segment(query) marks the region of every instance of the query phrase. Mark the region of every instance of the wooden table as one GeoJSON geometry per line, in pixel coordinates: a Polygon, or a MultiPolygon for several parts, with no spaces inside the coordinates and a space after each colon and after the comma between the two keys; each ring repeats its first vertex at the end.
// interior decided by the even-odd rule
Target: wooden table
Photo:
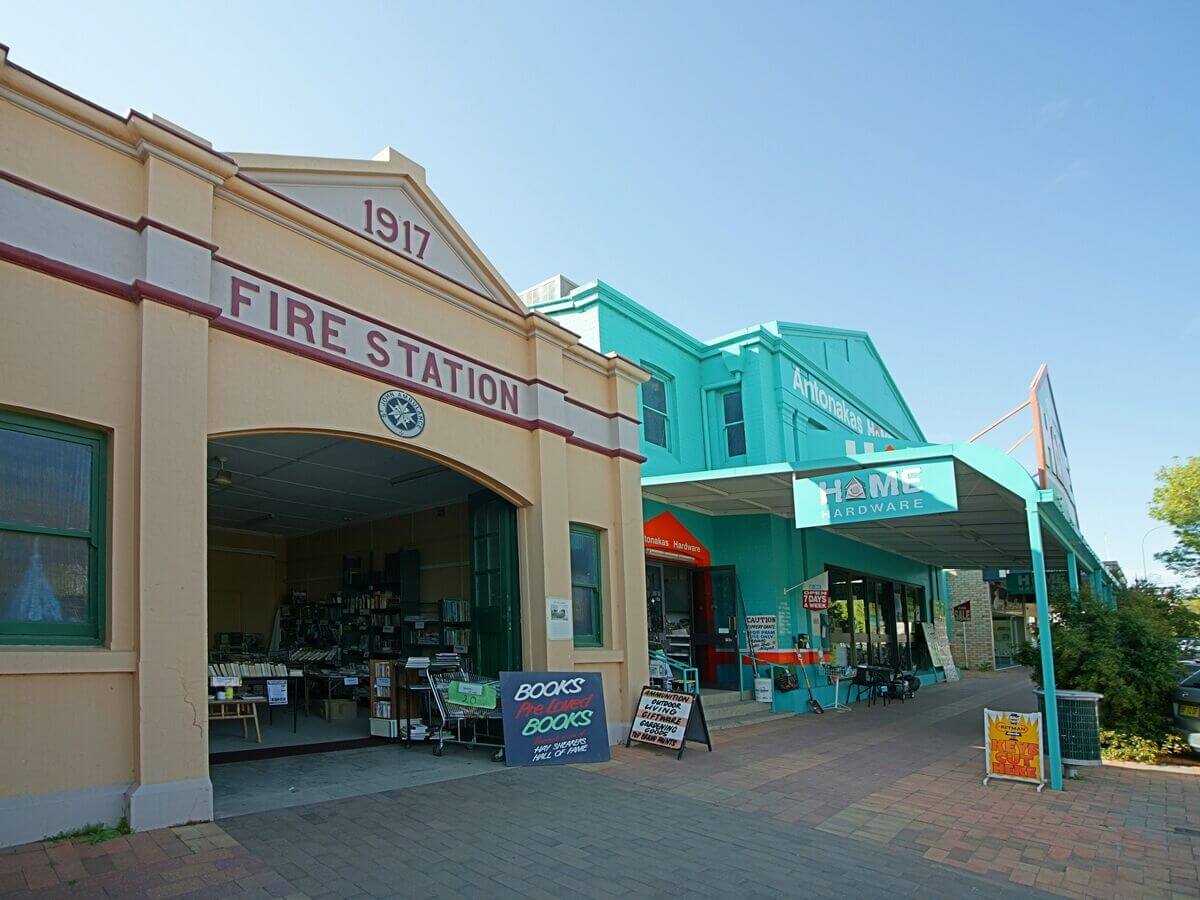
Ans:
{"type": "Polygon", "coordinates": [[[248,740],[248,723],[252,720],[255,730],[257,743],[262,744],[261,732],[257,712],[257,705],[266,702],[266,697],[244,697],[231,699],[209,699],[208,704],[208,711],[209,721],[241,720],[243,725],[243,738],[248,740]]]}

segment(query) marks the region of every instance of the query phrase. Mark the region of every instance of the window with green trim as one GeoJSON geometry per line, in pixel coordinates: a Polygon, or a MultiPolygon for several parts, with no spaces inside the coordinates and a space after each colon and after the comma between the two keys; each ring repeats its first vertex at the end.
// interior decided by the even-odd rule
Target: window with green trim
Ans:
{"type": "Polygon", "coordinates": [[[100,644],[104,635],[104,555],[106,476],[106,442],[101,433],[49,420],[0,411],[0,644],[83,645],[100,644]]]}
{"type": "Polygon", "coordinates": [[[731,458],[746,455],[746,438],[742,394],[741,388],[723,393],[722,398],[723,426],[726,451],[726,455],[731,458]]]}
{"type": "Polygon", "coordinates": [[[665,449],[670,449],[668,401],[668,385],[664,378],[653,375],[641,386],[643,429],[646,441],[665,449]]]}
{"type": "Polygon", "coordinates": [[[585,526],[572,525],[570,531],[570,547],[574,640],[576,647],[601,647],[603,642],[601,566],[601,544],[599,531],[585,526]]]}

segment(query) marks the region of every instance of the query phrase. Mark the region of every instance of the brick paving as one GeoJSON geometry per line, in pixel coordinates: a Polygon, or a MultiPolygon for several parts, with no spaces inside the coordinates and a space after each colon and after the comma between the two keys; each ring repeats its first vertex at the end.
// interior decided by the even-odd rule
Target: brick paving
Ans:
{"type": "Polygon", "coordinates": [[[618,749],[602,773],[625,782],[649,786],[787,823],[806,826],[872,847],[889,847],[983,876],[993,883],[1033,886],[1054,894],[1076,897],[1199,897],[1200,891],[1200,774],[1111,767],[1087,768],[1060,793],[1006,781],[982,786],[982,706],[1025,712],[1036,708],[1025,669],[985,675],[970,673],[961,684],[923,689],[914,702],[783,720],[721,734],[714,754],[686,752],[687,766],[644,748],[618,749]]]}
{"type": "Polygon", "coordinates": [[[961,685],[923,689],[916,703],[785,719],[716,734],[714,753],[689,748],[683,760],[647,748],[619,749],[605,766],[520,769],[244,816],[213,823],[125,836],[99,844],[43,843],[0,851],[0,896],[141,897],[506,897],[731,895],[754,897],[801,893],[817,897],[1200,896],[1197,862],[1200,832],[1200,776],[1110,767],[1087,770],[1061,794],[1016,784],[981,785],[980,706],[1022,710],[1032,706],[1027,676],[1015,672],[970,677],[961,685]]]}

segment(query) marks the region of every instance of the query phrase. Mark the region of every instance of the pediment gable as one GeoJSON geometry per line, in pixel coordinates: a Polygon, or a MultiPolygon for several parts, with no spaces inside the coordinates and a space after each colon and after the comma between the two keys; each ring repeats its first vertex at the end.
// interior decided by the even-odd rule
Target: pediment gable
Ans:
{"type": "Polygon", "coordinates": [[[522,313],[526,310],[517,296],[426,185],[422,168],[388,147],[373,160],[343,160],[240,154],[236,156],[242,172],[261,185],[408,260],[506,308],[522,313]]]}
{"type": "Polygon", "coordinates": [[[775,323],[779,336],[809,363],[792,376],[798,391],[808,399],[818,393],[823,406],[851,430],[866,434],[881,433],[901,438],[922,439],[921,429],[867,333],[788,323],[775,323]],[[847,417],[856,422],[861,419],[862,427],[854,427],[847,417]],[[832,399],[826,404],[826,393],[832,399]]]}

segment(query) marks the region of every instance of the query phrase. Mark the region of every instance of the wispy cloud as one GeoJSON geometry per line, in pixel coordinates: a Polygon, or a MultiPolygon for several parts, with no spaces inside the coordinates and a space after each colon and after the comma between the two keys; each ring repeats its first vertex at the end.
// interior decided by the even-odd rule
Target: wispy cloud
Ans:
{"type": "Polygon", "coordinates": [[[1091,174],[1091,166],[1089,160],[1081,157],[1072,160],[1054,177],[1052,184],[1056,187],[1074,184],[1087,180],[1091,174]]]}
{"type": "Polygon", "coordinates": [[[1042,105],[1038,113],[1034,131],[1039,131],[1065,118],[1070,110],[1071,102],[1069,98],[1061,98],[1049,101],[1042,105]]]}

